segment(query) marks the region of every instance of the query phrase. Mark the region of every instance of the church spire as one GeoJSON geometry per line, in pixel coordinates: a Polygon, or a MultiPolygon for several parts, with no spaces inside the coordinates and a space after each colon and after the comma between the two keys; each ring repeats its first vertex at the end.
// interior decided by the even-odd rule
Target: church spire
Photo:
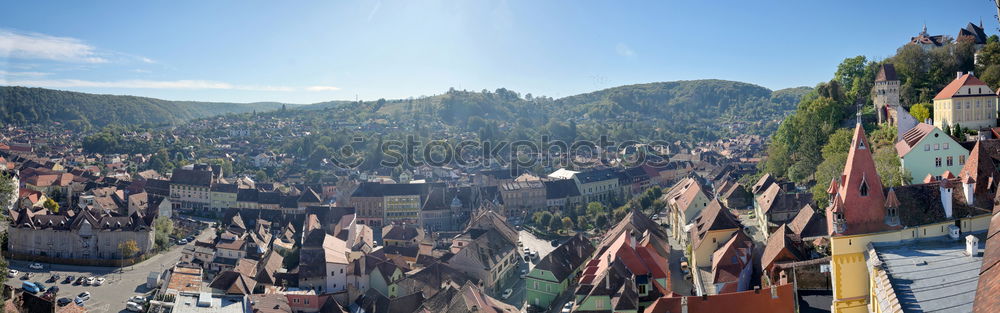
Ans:
{"type": "Polygon", "coordinates": [[[833,234],[838,228],[850,234],[864,233],[881,230],[885,225],[884,221],[885,213],[885,197],[883,191],[883,185],[877,172],[872,154],[872,148],[867,140],[862,124],[858,123],[855,128],[852,143],[840,182],[835,194],[831,196],[838,198],[833,203],[842,203],[840,208],[832,207],[828,209],[828,221],[831,223],[841,217],[845,227],[835,227],[831,224],[830,230],[833,234]],[[839,210],[839,212],[834,212],[833,208],[839,210]]]}

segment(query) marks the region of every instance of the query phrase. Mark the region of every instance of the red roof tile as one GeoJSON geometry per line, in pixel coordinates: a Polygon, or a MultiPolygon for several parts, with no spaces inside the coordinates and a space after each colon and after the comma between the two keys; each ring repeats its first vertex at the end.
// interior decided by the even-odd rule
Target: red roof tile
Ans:
{"type": "Polygon", "coordinates": [[[967,73],[957,78],[950,83],[946,86],[935,96],[934,100],[950,99],[954,96],[959,92],[961,87],[966,86],[987,86],[987,84],[983,82],[971,74],[967,73]]]}

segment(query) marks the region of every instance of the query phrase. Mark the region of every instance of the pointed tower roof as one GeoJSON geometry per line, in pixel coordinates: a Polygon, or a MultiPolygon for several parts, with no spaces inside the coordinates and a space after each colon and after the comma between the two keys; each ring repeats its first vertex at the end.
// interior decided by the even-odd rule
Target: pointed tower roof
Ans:
{"type": "Polygon", "coordinates": [[[982,141],[976,142],[966,162],[958,176],[963,179],[962,181],[967,183],[970,178],[976,183],[974,190],[977,192],[982,192],[989,189],[992,182],[989,178],[994,176],[997,170],[989,151],[1000,151],[1000,142],[994,140],[982,141]]]}
{"type": "Polygon", "coordinates": [[[842,181],[835,200],[842,202],[842,208],[835,207],[828,211],[828,220],[832,222],[834,209],[839,209],[843,213],[847,227],[843,235],[867,233],[884,230],[886,226],[884,222],[885,214],[885,197],[883,193],[883,186],[875,166],[870,145],[865,135],[864,129],[859,122],[855,128],[852,143],[842,177],[842,181]]]}
{"type": "Polygon", "coordinates": [[[827,194],[834,195],[838,193],[838,187],[839,184],[835,176],[834,178],[832,178],[828,189],[827,190],[827,194]]]}
{"type": "Polygon", "coordinates": [[[885,207],[888,208],[899,207],[900,203],[893,188],[890,187],[890,188],[886,197],[885,203],[885,207]]]}

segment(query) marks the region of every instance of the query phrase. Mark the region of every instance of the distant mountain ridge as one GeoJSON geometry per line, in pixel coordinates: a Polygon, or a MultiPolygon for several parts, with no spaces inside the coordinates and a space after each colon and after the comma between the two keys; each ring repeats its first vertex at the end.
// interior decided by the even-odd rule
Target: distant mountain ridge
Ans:
{"type": "Polygon", "coordinates": [[[30,87],[0,86],[0,120],[4,123],[24,124],[45,123],[61,123],[75,129],[98,128],[111,124],[142,124],[177,123],[189,120],[223,114],[233,113],[260,112],[278,110],[284,105],[293,105],[274,102],[240,103],[184,101],[171,101],[145,97],[95,94],[30,87]]]}

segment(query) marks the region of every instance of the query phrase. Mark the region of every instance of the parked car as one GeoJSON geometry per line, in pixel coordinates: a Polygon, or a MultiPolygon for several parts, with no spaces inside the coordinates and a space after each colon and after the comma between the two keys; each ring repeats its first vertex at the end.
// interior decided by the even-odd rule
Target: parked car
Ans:
{"type": "Polygon", "coordinates": [[[103,285],[106,280],[102,277],[100,277],[96,279],[94,283],[95,286],[99,286],[103,285]]]}
{"type": "Polygon", "coordinates": [[[29,268],[37,270],[39,270],[43,269],[43,268],[42,264],[35,262],[37,263],[31,263],[29,266],[29,268]]]}
{"type": "Polygon", "coordinates": [[[682,273],[687,274],[690,272],[689,267],[688,259],[686,257],[682,257],[681,259],[680,266],[682,273]]]}
{"type": "Polygon", "coordinates": [[[74,276],[70,275],[69,275],[61,282],[64,284],[69,284],[74,282],[76,278],[74,276]]]}
{"type": "Polygon", "coordinates": [[[513,290],[508,288],[508,289],[505,290],[502,295],[502,299],[509,299],[513,292],[513,290]]]}
{"type": "Polygon", "coordinates": [[[19,279],[23,280],[27,280],[31,278],[32,277],[32,273],[28,272],[24,272],[24,275],[19,279]]]}
{"type": "Polygon", "coordinates": [[[45,291],[47,290],[47,286],[39,282],[34,282],[34,285],[37,286],[40,292],[45,291]]]}
{"type": "Polygon", "coordinates": [[[146,300],[144,297],[140,296],[133,296],[128,299],[129,302],[133,302],[138,304],[142,304],[146,302],[146,300]]]}
{"type": "Polygon", "coordinates": [[[11,268],[8,272],[7,277],[9,278],[13,278],[17,276],[19,272],[19,271],[12,269],[11,268]]]}
{"type": "Polygon", "coordinates": [[[56,294],[59,292],[60,288],[57,286],[52,286],[47,289],[46,293],[56,294]]]}
{"type": "Polygon", "coordinates": [[[24,281],[23,283],[22,281],[22,289],[26,292],[33,293],[31,294],[37,293],[40,291],[40,287],[39,289],[38,286],[33,283],[28,281],[24,281]]]}
{"type": "Polygon", "coordinates": [[[61,276],[57,274],[53,274],[46,282],[50,283],[54,283],[58,282],[61,277],[61,276]]]}
{"type": "Polygon", "coordinates": [[[188,242],[194,242],[196,238],[194,235],[192,235],[186,238],[188,242]]]}
{"type": "Polygon", "coordinates": [[[565,303],[561,311],[563,313],[570,313],[574,304],[574,302],[572,301],[568,301],[570,302],[565,303]]]}
{"type": "Polygon", "coordinates": [[[90,286],[94,284],[96,280],[95,277],[87,277],[84,283],[85,286],[90,286]]]}
{"type": "Polygon", "coordinates": [[[91,297],[90,293],[85,291],[85,292],[80,293],[76,298],[75,301],[76,303],[82,305],[83,303],[84,302],[90,299],[91,297]]]}
{"type": "Polygon", "coordinates": [[[181,239],[176,243],[179,245],[184,245],[188,243],[188,240],[186,239],[181,239]]]}
{"type": "Polygon", "coordinates": [[[86,279],[87,278],[80,276],[82,277],[78,277],[74,282],[73,285],[79,285],[83,284],[86,279]]]}
{"type": "Polygon", "coordinates": [[[143,311],[143,307],[139,304],[134,302],[127,302],[126,305],[126,310],[133,312],[141,312],[143,311]]]}
{"type": "Polygon", "coordinates": [[[57,300],[57,304],[60,306],[64,306],[67,305],[72,302],[72,299],[71,299],[67,297],[62,297],[57,300]]]}
{"type": "Polygon", "coordinates": [[[526,255],[530,255],[531,251],[529,248],[524,248],[523,250],[523,254],[526,255]]]}

